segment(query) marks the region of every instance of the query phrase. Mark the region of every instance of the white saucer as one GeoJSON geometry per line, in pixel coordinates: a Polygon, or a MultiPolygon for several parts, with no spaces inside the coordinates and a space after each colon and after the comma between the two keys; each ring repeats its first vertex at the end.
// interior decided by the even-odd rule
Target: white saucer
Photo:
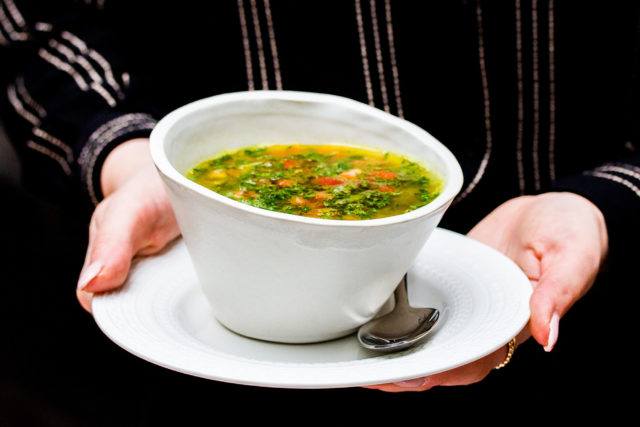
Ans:
{"type": "Polygon", "coordinates": [[[483,357],[504,345],[526,325],[529,315],[530,282],[518,267],[502,254],[462,235],[441,229],[436,229],[408,274],[409,294],[412,305],[436,307],[441,310],[442,316],[438,328],[424,344],[404,352],[387,355],[374,354],[360,348],[354,335],[325,343],[296,345],[273,343],[255,340],[235,334],[218,323],[200,290],[184,243],[180,240],[160,255],[139,260],[135,263],[128,281],[121,290],[93,298],[93,313],[98,325],[107,336],[124,349],[148,361],[179,372],[210,379],[248,385],[289,388],[324,388],[347,387],[385,383],[424,376],[451,369],[483,357]]]}

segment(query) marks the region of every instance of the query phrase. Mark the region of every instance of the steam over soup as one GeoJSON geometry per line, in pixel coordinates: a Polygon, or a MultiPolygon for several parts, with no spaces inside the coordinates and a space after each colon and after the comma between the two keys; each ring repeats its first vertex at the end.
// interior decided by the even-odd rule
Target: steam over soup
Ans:
{"type": "Polygon", "coordinates": [[[397,154],[358,147],[338,145],[306,145],[297,144],[247,147],[223,153],[211,159],[200,163],[187,172],[188,178],[226,197],[260,208],[292,214],[325,219],[354,220],[381,218],[401,214],[426,205],[438,195],[442,187],[442,180],[419,164],[397,154]]]}

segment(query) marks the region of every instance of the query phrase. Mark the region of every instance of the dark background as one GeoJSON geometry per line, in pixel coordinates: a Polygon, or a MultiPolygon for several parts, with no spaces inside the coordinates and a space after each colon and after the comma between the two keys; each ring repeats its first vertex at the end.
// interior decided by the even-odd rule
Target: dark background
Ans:
{"type": "MultiPolygon", "coordinates": [[[[32,195],[20,186],[20,168],[4,137],[0,135],[0,402],[0,426],[140,426],[233,423],[251,419],[342,424],[345,414],[357,416],[360,424],[372,424],[375,420],[422,425],[489,419],[503,426],[529,422],[545,426],[556,424],[561,419],[601,421],[615,425],[636,418],[637,353],[633,350],[636,341],[638,275],[605,270],[590,292],[561,320],[558,344],[550,355],[532,340],[519,347],[510,365],[475,385],[451,388],[441,387],[422,393],[391,394],[367,389],[317,390],[277,390],[224,384],[185,376],[153,365],[132,356],[107,339],[75,300],[75,287],[86,245],[87,218],[44,200],[58,198],[56,193],[32,195]]],[[[638,146],[638,109],[629,90],[632,64],[638,57],[635,47],[638,0],[607,2],[597,0],[582,2],[556,2],[558,15],[558,106],[558,163],[566,176],[620,156],[627,136],[638,146]]],[[[484,145],[482,102],[460,103],[466,93],[478,90],[474,2],[395,2],[394,7],[424,9],[396,16],[398,51],[402,63],[403,95],[407,117],[451,146],[467,172],[475,173],[484,145]],[[430,61],[421,61],[413,52],[412,39],[429,41],[430,61]],[[459,22],[444,19],[461,13],[459,22]]],[[[210,61],[196,61],[194,68],[182,66],[203,52],[213,55],[212,15],[189,13],[190,7],[174,7],[173,2],[147,2],[137,9],[143,18],[129,12],[133,2],[126,1],[115,12],[119,26],[135,28],[149,56],[135,53],[142,69],[149,57],[169,57],[175,60],[147,75],[151,93],[175,93],[176,99],[151,99],[168,109],[208,94],[244,89],[244,74],[210,61]],[[180,23],[185,37],[199,43],[167,43],[179,32],[157,27],[148,17],[147,3],[167,15],[167,21],[180,23]],[[173,91],[164,91],[162,77],[185,82],[173,91]],[[214,86],[231,80],[233,87],[214,86]],[[225,78],[210,78],[217,73],[225,78]]],[[[361,79],[357,44],[345,45],[338,30],[343,19],[353,21],[352,4],[335,1],[331,7],[306,7],[300,2],[285,2],[299,16],[321,15],[319,20],[299,19],[277,22],[286,88],[336,93],[364,100],[361,79]],[[334,22],[334,42],[326,49],[326,22],[334,22]],[[350,67],[336,67],[327,57],[353,62],[350,67]],[[294,55],[309,44],[315,55],[294,55]],[[335,12],[339,4],[347,13],[335,12]],[[305,28],[312,21],[319,27],[305,28]]],[[[447,213],[446,222],[461,231],[517,192],[513,136],[515,127],[512,19],[512,4],[485,1],[485,35],[495,124],[493,164],[482,181],[493,183],[475,190],[473,204],[447,213]]],[[[222,24],[216,53],[232,51],[230,65],[243,66],[243,61],[222,24]]],[[[620,236],[624,258],[638,259],[633,230],[620,236]]],[[[0,63],[0,80],[13,74],[22,61],[10,59],[0,63]]],[[[43,175],[31,171],[22,180],[32,179],[33,187],[47,188],[43,175]]],[[[228,2],[223,6],[235,13],[235,2],[228,2]]],[[[48,159],[40,160],[35,166],[46,168],[48,159]]]]}
{"type": "Polygon", "coordinates": [[[3,227],[0,300],[0,426],[119,426],[184,425],[198,422],[217,423],[230,416],[240,421],[255,417],[305,422],[327,420],[338,423],[344,420],[343,414],[354,414],[363,422],[385,419],[403,422],[414,416],[420,423],[428,424],[443,416],[448,421],[489,418],[501,423],[516,423],[521,415],[534,422],[551,423],[564,415],[574,419],[604,414],[612,421],[625,418],[632,411],[635,398],[626,388],[633,390],[637,380],[636,357],[632,349],[636,307],[634,296],[637,278],[616,277],[612,272],[605,272],[592,289],[561,321],[559,342],[553,352],[548,354],[532,341],[520,346],[508,368],[493,372],[481,383],[464,387],[441,387],[422,393],[392,394],[366,389],[312,390],[289,390],[265,389],[213,382],[183,375],[150,364],[129,354],[108,340],[75,301],[75,285],[84,254],[86,239],[85,224],[57,207],[34,198],[17,185],[17,170],[14,158],[4,145],[0,143],[0,223],[3,227]]]}

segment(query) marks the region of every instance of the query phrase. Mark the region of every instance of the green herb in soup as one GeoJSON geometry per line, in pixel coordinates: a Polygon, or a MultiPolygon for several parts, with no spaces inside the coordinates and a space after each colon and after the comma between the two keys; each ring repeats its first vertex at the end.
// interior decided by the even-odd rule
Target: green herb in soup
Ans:
{"type": "Polygon", "coordinates": [[[387,217],[404,213],[426,205],[438,195],[442,186],[442,180],[419,164],[396,154],[357,147],[337,145],[308,145],[297,144],[247,147],[224,153],[201,163],[187,172],[188,178],[218,193],[238,201],[264,209],[292,214],[325,219],[355,220],[387,217]]]}

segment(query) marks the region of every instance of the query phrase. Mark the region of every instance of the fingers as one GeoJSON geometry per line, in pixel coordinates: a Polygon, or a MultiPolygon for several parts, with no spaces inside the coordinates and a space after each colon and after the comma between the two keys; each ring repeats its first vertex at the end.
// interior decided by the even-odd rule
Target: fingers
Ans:
{"type": "Polygon", "coordinates": [[[530,327],[532,336],[548,351],[552,350],[557,341],[559,332],[559,320],[580,297],[585,294],[593,282],[599,267],[599,258],[577,248],[563,248],[547,253],[542,261],[540,278],[538,284],[535,288],[530,301],[531,314],[530,327]]]}
{"type": "Polygon", "coordinates": [[[490,373],[492,369],[503,361],[506,356],[507,348],[501,347],[500,349],[476,361],[449,371],[444,372],[426,377],[403,381],[395,383],[367,386],[366,388],[374,389],[389,392],[416,392],[425,391],[437,386],[453,386],[473,384],[482,380],[490,373]]]}
{"type": "Polygon", "coordinates": [[[84,309],[90,307],[90,299],[85,293],[105,292],[120,287],[127,278],[133,257],[137,255],[149,255],[157,252],[180,234],[173,211],[162,184],[154,169],[140,173],[124,186],[101,202],[94,212],[90,225],[89,242],[85,262],[78,281],[78,298],[84,309]]]}
{"type": "Polygon", "coordinates": [[[92,312],[92,307],[91,307],[93,295],[92,293],[81,291],[83,290],[77,290],[76,292],[77,298],[81,306],[88,312],[92,312]]]}
{"type": "Polygon", "coordinates": [[[431,377],[424,377],[411,380],[404,381],[396,383],[383,384],[379,385],[367,386],[365,388],[382,391],[394,393],[409,392],[419,392],[426,391],[437,385],[431,379],[431,377]]]}
{"type": "Polygon", "coordinates": [[[560,319],[580,297],[586,293],[592,284],[607,251],[608,239],[604,217],[597,207],[583,197],[569,193],[550,193],[542,195],[516,198],[500,206],[474,227],[469,235],[499,250],[517,263],[528,277],[534,288],[530,301],[531,315],[529,326],[532,337],[548,351],[552,350],[558,340],[560,319]]]}
{"type": "Polygon", "coordinates": [[[99,206],[93,216],[89,233],[89,245],[86,260],[78,281],[78,290],[89,292],[104,292],[115,288],[121,285],[127,277],[132,258],[135,252],[134,247],[134,241],[136,237],[136,220],[126,210],[118,211],[108,204],[99,206]]]}
{"type": "Polygon", "coordinates": [[[496,366],[506,358],[507,349],[505,345],[498,350],[476,361],[453,370],[436,374],[430,377],[434,385],[451,386],[464,385],[478,382],[485,378],[491,371],[496,366]]]}

